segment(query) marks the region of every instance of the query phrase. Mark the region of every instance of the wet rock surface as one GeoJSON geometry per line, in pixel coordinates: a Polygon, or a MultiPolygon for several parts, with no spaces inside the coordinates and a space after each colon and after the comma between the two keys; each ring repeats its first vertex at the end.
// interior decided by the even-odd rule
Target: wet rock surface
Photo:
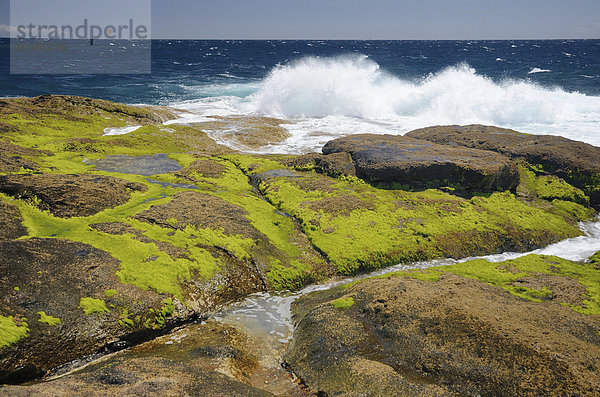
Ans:
{"type": "Polygon", "coordinates": [[[452,274],[442,274],[437,281],[426,281],[400,276],[364,281],[350,287],[311,294],[299,299],[293,306],[296,325],[294,342],[286,358],[292,369],[312,389],[328,395],[461,395],[506,396],[569,395],[592,396],[600,392],[599,364],[600,360],[600,337],[597,332],[600,322],[597,316],[587,316],[555,303],[535,303],[520,299],[499,288],[452,274]]]}
{"type": "Polygon", "coordinates": [[[177,161],[171,159],[165,154],[157,154],[152,156],[136,156],[114,155],[108,156],[102,159],[91,162],[100,170],[105,171],[148,176],[180,170],[182,168],[177,161]]]}
{"type": "MultiPolygon", "coordinates": [[[[165,297],[120,282],[115,274],[119,266],[119,262],[106,253],[88,245],[66,240],[31,238],[33,239],[0,241],[0,273],[2,277],[0,285],[0,316],[12,318],[16,325],[28,328],[27,335],[9,346],[3,346],[0,350],[0,382],[18,382],[42,375],[53,368],[96,351],[107,345],[130,337],[132,341],[144,336],[134,334],[149,331],[142,327],[124,322],[126,318],[139,316],[156,325],[154,311],[161,312],[165,297]]],[[[188,310],[184,308],[173,316],[184,313],[188,310]]]]}
{"type": "Polygon", "coordinates": [[[322,150],[325,155],[343,152],[350,153],[356,168],[356,175],[372,183],[399,184],[422,188],[442,187],[455,185],[460,190],[501,191],[514,188],[518,183],[518,172],[515,165],[506,157],[487,151],[440,145],[426,141],[400,136],[363,134],[336,139],[327,143],[322,150]]]}
{"type": "Polygon", "coordinates": [[[148,188],[144,185],[112,177],[96,175],[76,174],[71,175],[49,174],[26,174],[22,175],[10,175],[0,176],[0,192],[24,200],[31,200],[39,209],[49,211],[56,216],[65,218],[76,216],[89,216],[97,213],[107,208],[111,208],[126,203],[131,193],[135,191],[144,191],[148,188]]]}
{"type": "Polygon", "coordinates": [[[210,321],[202,325],[195,325],[106,358],[83,369],[46,383],[29,386],[8,387],[0,390],[0,395],[13,396],[37,396],[76,395],[99,396],[148,395],[178,396],[185,395],[222,396],[258,396],[281,395],[300,397],[311,395],[298,384],[289,373],[260,346],[255,339],[235,327],[210,321]]]}
{"type": "Polygon", "coordinates": [[[474,125],[467,126],[442,126],[430,127],[409,132],[406,136],[452,146],[461,146],[493,151],[503,154],[512,158],[524,159],[531,164],[541,165],[545,171],[558,176],[577,187],[581,188],[590,198],[591,204],[597,207],[600,203],[600,191],[597,184],[600,179],[600,148],[581,142],[558,136],[526,134],[512,130],[490,126],[474,125]]]}
{"type": "Polygon", "coordinates": [[[241,150],[246,149],[257,149],[268,145],[280,143],[291,136],[282,125],[289,124],[286,120],[268,117],[252,116],[212,116],[213,121],[209,121],[198,123],[198,126],[204,130],[209,131],[212,137],[221,142],[225,142],[229,146],[234,147],[241,150]]]}

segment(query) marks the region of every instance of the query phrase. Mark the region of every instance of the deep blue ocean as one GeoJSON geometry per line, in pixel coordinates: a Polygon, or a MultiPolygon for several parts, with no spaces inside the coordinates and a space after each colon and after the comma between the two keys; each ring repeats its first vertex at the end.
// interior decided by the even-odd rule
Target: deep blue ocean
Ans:
{"type": "MultiPolygon", "coordinates": [[[[80,95],[135,104],[175,105],[193,112],[201,121],[212,115],[263,115],[283,118],[295,122],[288,128],[294,136],[285,150],[300,151],[316,147],[328,137],[357,132],[399,133],[433,124],[456,124],[481,123],[516,128],[526,132],[558,134],[600,145],[600,40],[426,41],[246,41],[156,40],[152,42],[152,74],[137,75],[9,75],[8,40],[0,41],[0,97],[33,96],[47,93],[80,95]]],[[[188,116],[184,122],[195,121],[188,116]]]]}

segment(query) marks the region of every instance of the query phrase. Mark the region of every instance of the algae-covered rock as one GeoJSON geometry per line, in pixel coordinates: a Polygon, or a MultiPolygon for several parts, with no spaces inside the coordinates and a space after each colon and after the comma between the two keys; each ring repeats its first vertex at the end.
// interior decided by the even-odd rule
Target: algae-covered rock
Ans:
{"type": "Polygon", "coordinates": [[[425,141],[401,136],[362,134],[336,139],[327,143],[322,150],[325,155],[343,152],[350,153],[356,168],[356,175],[372,183],[397,184],[423,188],[430,188],[446,186],[456,186],[459,190],[500,191],[512,189],[518,184],[518,172],[515,165],[507,158],[496,153],[462,147],[440,145],[425,141]]]}
{"type": "Polygon", "coordinates": [[[24,98],[0,100],[0,114],[5,115],[20,113],[27,115],[57,114],[69,118],[84,117],[98,114],[109,117],[118,117],[143,124],[147,124],[161,122],[176,118],[176,112],[172,109],[164,107],[139,107],[129,106],[105,100],[74,96],[56,95],[42,95],[34,98],[24,98]]]}
{"type": "MultiPolygon", "coordinates": [[[[13,144],[7,140],[0,140],[0,173],[8,173],[24,171],[33,171],[39,168],[38,164],[27,158],[29,157],[46,156],[51,156],[51,153],[27,148],[13,144]]],[[[14,132],[11,128],[9,131],[14,132]]]]}
{"type": "Polygon", "coordinates": [[[465,257],[505,251],[526,251],[581,233],[573,224],[573,219],[565,213],[555,213],[529,205],[508,192],[480,195],[467,199],[433,189],[418,192],[378,189],[355,178],[347,177],[334,178],[312,172],[293,171],[272,160],[230,155],[230,159],[239,163],[251,177],[265,197],[282,211],[290,214],[300,221],[303,230],[313,243],[335,266],[340,273],[349,274],[403,262],[417,261],[441,257],[465,257]]]}
{"type": "Polygon", "coordinates": [[[107,208],[111,208],[126,203],[132,191],[144,191],[148,188],[144,185],[112,177],[96,175],[77,174],[71,175],[45,174],[0,175],[0,192],[20,199],[32,201],[40,210],[46,210],[59,217],[88,216],[95,214],[107,208]]]}
{"type": "Polygon", "coordinates": [[[225,142],[230,146],[240,150],[249,149],[257,149],[264,146],[280,143],[291,136],[283,126],[290,123],[288,121],[271,117],[249,116],[212,116],[213,121],[207,121],[196,124],[204,130],[210,132],[210,135],[221,142],[225,142]]]}
{"type": "MultiPolygon", "coordinates": [[[[350,152],[301,156],[279,155],[270,156],[242,155],[219,144],[196,125],[162,124],[176,113],[170,109],[137,107],[77,97],[47,96],[0,100],[0,152],[9,154],[10,160],[0,159],[0,192],[0,255],[2,303],[0,307],[0,370],[3,378],[18,381],[41,375],[53,367],[105,348],[135,343],[164,332],[177,323],[207,317],[226,304],[256,292],[294,289],[341,274],[350,274],[394,264],[443,256],[461,257],[505,251],[524,251],[581,234],[575,222],[592,216],[581,193],[531,167],[532,177],[522,179],[516,195],[508,191],[482,194],[471,191],[469,199],[436,189],[409,191],[396,183],[381,189],[356,177],[357,163],[350,152]],[[141,125],[139,129],[124,135],[104,135],[107,129],[141,125]]],[[[258,146],[286,138],[279,119],[222,119],[223,128],[240,127],[234,135],[239,144],[258,146]],[[275,132],[275,141],[265,135],[275,132]]],[[[505,160],[509,171],[515,166],[498,154],[468,150],[479,163],[471,188],[503,188],[501,164],[505,160]],[[481,161],[486,156],[496,160],[496,174],[487,172],[481,161]]],[[[396,377],[388,368],[371,366],[363,361],[355,363],[356,372],[372,378],[378,373],[396,377]]],[[[336,310],[352,310],[361,302],[344,297],[335,304],[336,310]]],[[[148,392],[154,375],[144,375],[140,392],[148,392]]],[[[536,289],[541,280],[526,278],[521,288],[536,289]]],[[[441,186],[438,180],[421,180],[421,186],[441,186]]],[[[437,386],[427,390],[435,394],[441,390],[437,386]]],[[[195,371],[184,382],[194,382],[195,371]]],[[[180,390],[167,385],[162,390],[180,390]]]]}
{"type": "Polygon", "coordinates": [[[293,306],[296,328],[292,345],[285,359],[296,374],[313,390],[333,395],[461,395],[506,396],[570,395],[591,396],[600,393],[600,342],[598,310],[600,298],[594,285],[600,277],[600,271],[591,266],[567,261],[554,257],[531,256],[503,263],[470,262],[431,270],[396,273],[328,291],[313,293],[299,299],[293,306]],[[353,305],[340,307],[336,302],[352,298],[353,305]],[[581,314],[590,308],[593,315],[581,314]]]}
{"type": "MultiPolygon", "coordinates": [[[[15,324],[26,331],[20,338],[0,347],[0,382],[18,382],[42,375],[53,368],[96,351],[110,344],[132,342],[149,337],[154,326],[162,327],[167,319],[171,321],[184,318],[190,315],[190,310],[179,305],[175,308],[170,298],[121,283],[116,274],[120,263],[106,253],[88,245],[67,240],[31,238],[33,239],[0,241],[0,272],[2,279],[0,286],[0,318],[12,318],[15,324]]],[[[0,332],[3,339],[8,330],[2,326],[0,332]]]]}
{"type": "Polygon", "coordinates": [[[409,132],[406,136],[447,145],[458,145],[467,147],[494,151],[513,158],[523,159],[531,164],[542,166],[543,170],[559,177],[571,184],[583,190],[589,197],[592,205],[596,207],[600,204],[600,148],[581,142],[558,136],[525,134],[512,130],[489,126],[475,125],[467,126],[444,126],[430,127],[409,132]]]}
{"type": "Polygon", "coordinates": [[[11,239],[15,239],[27,234],[27,230],[23,226],[21,222],[23,220],[16,206],[0,201],[0,240],[11,239]]]}
{"type": "Polygon", "coordinates": [[[178,396],[188,395],[193,396],[269,396],[271,390],[279,395],[307,396],[282,367],[274,368],[264,361],[260,345],[248,335],[234,327],[210,321],[205,324],[192,326],[109,357],[58,379],[32,385],[0,388],[0,396],[55,396],[63,394],[93,396],[143,396],[147,395],[178,396]]]}
{"type": "Polygon", "coordinates": [[[310,153],[305,155],[290,157],[282,160],[281,163],[299,170],[312,170],[335,177],[344,175],[356,177],[356,168],[350,154],[346,152],[339,152],[326,155],[317,153],[310,153]]]}

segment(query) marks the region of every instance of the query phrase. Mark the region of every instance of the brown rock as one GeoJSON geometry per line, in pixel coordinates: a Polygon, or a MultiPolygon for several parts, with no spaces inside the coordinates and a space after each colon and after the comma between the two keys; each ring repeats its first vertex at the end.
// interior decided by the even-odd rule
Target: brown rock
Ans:
{"type": "Polygon", "coordinates": [[[421,140],[400,136],[361,134],[333,140],[324,145],[323,153],[327,155],[342,152],[350,153],[356,168],[356,175],[372,183],[395,184],[409,185],[418,188],[430,188],[454,185],[460,190],[469,190],[488,191],[514,189],[518,184],[518,169],[508,158],[493,152],[441,145],[421,140]]]}
{"type": "Polygon", "coordinates": [[[17,208],[13,205],[0,201],[0,240],[11,239],[15,239],[27,234],[27,230],[21,223],[23,220],[17,208]]]}
{"type": "Polygon", "coordinates": [[[410,132],[405,136],[429,141],[441,144],[467,147],[494,151],[516,159],[523,159],[532,164],[538,164],[543,166],[544,170],[564,179],[569,183],[583,190],[590,198],[591,204],[596,207],[600,204],[600,189],[598,185],[600,178],[600,148],[581,142],[558,136],[525,134],[512,130],[490,126],[476,125],[466,126],[438,126],[421,129],[410,132]]]}
{"type": "Polygon", "coordinates": [[[316,153],[311,153],[295,157],[288,158],[281,161],[282,164],[301,170],[313,168],[318,172],[335,177],[341,175],[356,176],[356,169],[349,154],[345,152],[340,152],[327,155],[316,153]]]}
{"type": "Polygon", "coordinates": [[[293,306],[296,324],[295,339],[286,358],[293,371],[313,389],[331,395],[401,395],[405,396],[436,395],[525,396],[556,395],[594,396],[600,394],[600,336],[597,332],[600,320],[597,316],[586,316],[554,302],[535,303],[518,298],[499,288],[451,274],[443,274],[438,281],[424,281],[403,277],[366,280],[350,287],[311,294],[299,299],[293,306]],[[339,297],[353,298],[354,304],[347,308],[335,307],[331,302],[339,297]],[[378,378],[379,372],[387,375],[378,378]]]}
{"type": "Polygon", "coordinates": [[[12,143],[7,140],[0,140],[0,173],[6,173],[19,172],[25,170],[38,170],[39,165],[27,157],[52,156],[50,152],[26,148],[12,143]]]}
{"type": "MultiPolygon", "coordinates": [[[[116,354],[63,377],[51,381],[29,385],[0,388],[0,396],[48,396],[71,395],[100,396],[228,396],[272,396],[267,390],[272,382],[259,384],[260,371],[270,370],[261,365],[259,346],[247,335],[234,327],[209,321],[204,325],[195,325],[116,354]]],[[[287,394],[299,388],[292,383],[291,379],[286,382],[287,387],[282,388],[285,395],[303,396],[306,394],[287,394]]],[[[280,367],[276,374],[282,377],[290,376],[280,367]]]]}
{"type": "Polygon", "coordinates": [[[85,174],[61,175],[57,174],[23,174],[0,176],[0,192],[25,200],[33,200],[35,205],[42,210],[47,210],[56,216],[64,218],[76,216],[90,216],[108,208],[124,204],[128,201],[131,191],[144,191],[148,188],[145,185],[111,177],[85,174]]]}
{"type": "Polygon", "coordinates": [[[148,338],[154,331],[143,328],[140,323],[132,327],[118,324],[124,308],[131,317],[140,316],[154,318],[149,309],[160,311],[165,297],[120,282],[115,274],[119,267],[119,262],[106,253],[88,245],[67,240],[32,238],[34,239],[0,241],[0,272],[2,279],[0,286],[0,315],[26,321],[29,331],[26,337],[13,344],[0,348],[0,382],[21,382],[44,374],[49,370],[70,361],[95,352],[104,347],[118,342],[126,346],[128,342],[148,338]],[[87,314],[80,307],[80,298],[92,298],[105,301],[106,310],[87,314]],[[42,322],[41,312],[60,320],[59,324],[53,325],[42,322]],[[111,289],[117,293],[111,297],[106,296],[105,291],[111,289]]]}

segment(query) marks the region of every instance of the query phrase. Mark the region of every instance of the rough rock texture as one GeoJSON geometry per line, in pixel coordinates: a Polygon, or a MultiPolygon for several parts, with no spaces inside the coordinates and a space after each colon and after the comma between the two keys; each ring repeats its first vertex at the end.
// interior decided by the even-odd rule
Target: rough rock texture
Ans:
{"type": "Polygon", "coordinates": [[[13,205],[0,201],[0,240],[13,239],[26,235],[27,231],[20,222],[22,222],[22,218],[17,208],[13,205]]]}
{"type": "Polygon", "coordinates": [[[600,203],[600,189],[598,185],[600,178],[600,148],[581,142],[571,140],[563,137],[546,135],[531,135],[497,127],[477,125],[467,126],[438,126],[421,129],[409,132],[406,136],[442,144],[460,146],[494,151],[510,157],[523,159],[532,164],[541,165],[545,171],[558,176],[575,186],[582,189],[590,198],[591,204],[597,208],[600,203]]]}
{"type": "MultiPolygon", "coordinates": [[[[581,233],[571,224],[574,219],[529,205],[507,192],[499,192],[467,199],[433,189],[417,192],[377,188],[354,178],[335,178],[312,172],[293,171],[273,161],[252,157],[242,166],[267,200],[284,212],[293,216],[300,221],[302,229],[315,245],[342,274],[351,274],[399,263],[446,257],[460,258],[506,251],[527,251],[565,238],[567,233],[581,233]]],[[[241,156],[231,155],[231,159],[241,161],[241,156]]],[[[547,207],[554,207],[551,203],[544,201],[547,207]]]]}
{"type": "Polygon", "coordinates": [[[272,144],[280,143],[291,136],[282,125],[289,124],[288,121],[275,118],[252,116],[211,116],[215,121],[210,121],[198,123],[198,126],[204,130],[210,132],[211,136],[221,142],[225,142],[229,146],[240,150],[249,149],[255,149],[272,144]]]}
{"type": "Polygon", "coordinates": [[[444,272],[437,281],[426,281],[400,276],[368,280],[349,287],[311,294],[299,299],[293,306],[296,324],[295,339],[286,359],[295,373],[312,389],[332,395],[392,395],[407,396],[440,395],[523,396],[556,395],[596,396],[600,393],[600,336],[597,331],[600,324],[599,316],[587,316],[555,303],[535,303],[520,299],[499,288],[444,272]]]}
{"type": "Polygon", "coordinates": [[[273,270],[273,262],[282,267],[283,273],[289,267],[293,268],[298,258],[307,270],[298,276],[293,276],[289,281],[293,283],[289,285],[281,284],[281,287],[289,287],[332,275],[333,270],[314,249],[306,238],[294,228],[288,231],[286,240],[300,249],[296,254],[278,244],[256,228],[249,218],[251,214],[241,206],[229,202],[222,198],[206,193],[188,191],[175,194],[172,200],[165,204],[153,206],[149,209],[136,215],[137,220],[169,229],[184,231],[191,227],[196,230],[213,230],[224,234],[223,239],[228,242],[214,241],[210,242],[218,247],[221,255],[225,252],[231,259],[246,265],[239,267],[254,269],[249,272],[262,281],[263,288],[267,289],[285,282],[273,270]],[[236,241],[247,247],[242,254],[237,249],[236,241]]]}
{"type": "MultiPolygon", "coordinates": [[[[35,162],[27,158],[29,157],[46,156],[51,156],[53,153],[28,148],[13,144],[7,140],[0,140],[0,173],[5,173],[37,170],[40,166],[35,162]]],[[[2,128],[2,122],[0,122],[0,131],[2,128]]],[[[10,130],[6,124],[8,130],[10,130]]]]}
{"type": "Polygon", "coordinates": [[[356,175],[372,183],[397,184],[413,186],[419,188],[428,188],[455,185],[461,190],[500,191],[511,189],[518,185],[518,172],[516,167],[508,158],[489,151],[478,150],[440,145],[425,141],[401,136],[362,134],[336,139],[327,143],[322,150],[325,155],[343,152],[350,153],[356,168],[356,175]]]}
{"type": "Polygon", "coordinates": [[[176,114],[172,109],[164,107],[137,107],[129,106],[105,100],[75,96],[53,95],[43,95],[33,98],[22,98],[10,100],[0,100],[0,114],[9,114],[20,113],[33,116],[50,113],[57,114],[62,114],[73,121],[77,117],[83,117],[95,114],[104,114],[124,118],[128,120],[135,121],[141,124],[159,123],[176,118],[176,114]],[[75,110],[76,115],[72,114],[75,110]]]}
{"type": "Polygon", "coordinates": [[[254,339],[236,328],[209,320],[205,325],[194,325],[106,358],[83,369],[52,381],[26,386],[0,388],[0,396],[63,396],[74,395],[97,396],[152,396],[156,395],[169,396],[253,396],[282,395],[300,397],[311,395],[299,386],[283,368],[265,357],[264,350],[254,339]]]}
{"type": "Polygon", "coordinates": [[[0,175],[0,192],[4,193],[19,199],[30,200],[41,210],[47,210],[56,216],[64,218],[76,216],[90,216],[108,208],[123,204],[128,200],[132,191],[144,191],[148,188],[142,184],[107,176],[79,174],[67,175],[49,174],[0,175]]]}
{"type": "Polygon", "coordinates": [[[314,169],[318,172],[332,176],[348,175],[355,177],[356,175],[356,168],[349,153],[342,152],[326,155],[314,153],[283,159],[281,163],[299,170],[314,169]]]}
{"type": "MultiPolygon", "coordinates": [[[[53,367],[105,348],[118,348],[154,337],[185,321],[207,317],[229,303],[256,292],[294,289],[341,274],[352,274],[393,264],[447,256],[461,257],[507,250],[527,250],[581,234],[575,222],[591,218],[585,195],[562,180],[546,177],[533,167],[517,193],[500,192],[462,196],[434,189],[409,191],[395,182],[381,189],[356,177],[356,162],[349,152],[301,156],[264,156],[240,154],[215,142],[214,138],[235,146],[260,146],[286,139],[280,120],[247,117],[216,120],[222,124],[208,135],[196,125],[161,124],[175,113],[171,110],[136,107],[77,97],[47,96],[0,100],[0,173],[9,173],[0,177],[0,333],[0,369],[3,380],[22,381],[41,375],[53,367]],[[104,136],[106,128],[120,128],[131,125],[142,125],[129,135],[104,136]],[[93,168],[108,158],[114,168],[93,168]],[[27,239],[13,240],[27,234],[27,239]]],[[[128,376],[96,368],[89,373],[101,382],[123,382],[125,394],[181,394],[187,391],[143,369],[146,365],[175,379],[171,365],[186,373],[182,386],[210,379],[213,384],[187,393],[200,394],[223,387],[224,394],[240,391],[210,368],[197,371],[174,357],[155,365],[152,357],[132,364],[128,376]]],[[[581,293],[581,286],[530,276],[521,279],[518,290],[539,292],[546,300],[551,298],[542,287],[562,288],[555,295],[568,305],[576,300],[564,300],[570,290],[581,293]]],[[[496,186],[498,178],[479,169],[472,178],[465,168],[456,169],[483,185],[496,186]]],[[[395,375],[383,367],[372,373],[363,361],[355,367],[367,376],[395,375]]],[[[200,351],[211,357],[233,352],[228,346],[200,351]]],[[[420,180],[421,187],[446,186],[438,180],[420,180]]],[[[227,361],[216,360],[217,372],[227,368],[227,361]]],[[[249,385],[243,374],[233,380],[249,385]]],[[[465,188],[463,180],[453,187],[465,188]]]]}
{"type": "MultiPolygon", "coordinates": [[[[0,241],[0,297],[0,316],[14,318],[16,322],[27,326],[29,334],[13,344],[0,348],[0,382],[18,382],[42,375],[52,368],[94,352],[105,346],[123,340],[135,341],[150,331],[131,322],[131,326],[118,321],[139,316],[153,325],[158,321],[164,323],[166,315],[159,319],[166,297],[122,283],[117,279],[118,261],[106,253],[88,245],[65,240],[32,238],[34,239],[0,241]]],[[[189,314],[188,308],[179,308],[175,314],[171,305],[172,317],[189,314]]]]}
{"type": "Polygon", "coordinates": [[[244,215],[248,213],[241,207],[230,203],[220,198],[205,193],[193,192],[188,191],[176,194],[171,201],[165,204],[155,206],[135,216],[139,220],[176,229],[183,229],[188,226],[199,228],[211,227],[215,229],[221,229],[226,235],[239,235],[250,238],[260,237],[259,233],[244,215]],[[178,222],[168,222],[169,219],[176,219],[178,222]]]}

